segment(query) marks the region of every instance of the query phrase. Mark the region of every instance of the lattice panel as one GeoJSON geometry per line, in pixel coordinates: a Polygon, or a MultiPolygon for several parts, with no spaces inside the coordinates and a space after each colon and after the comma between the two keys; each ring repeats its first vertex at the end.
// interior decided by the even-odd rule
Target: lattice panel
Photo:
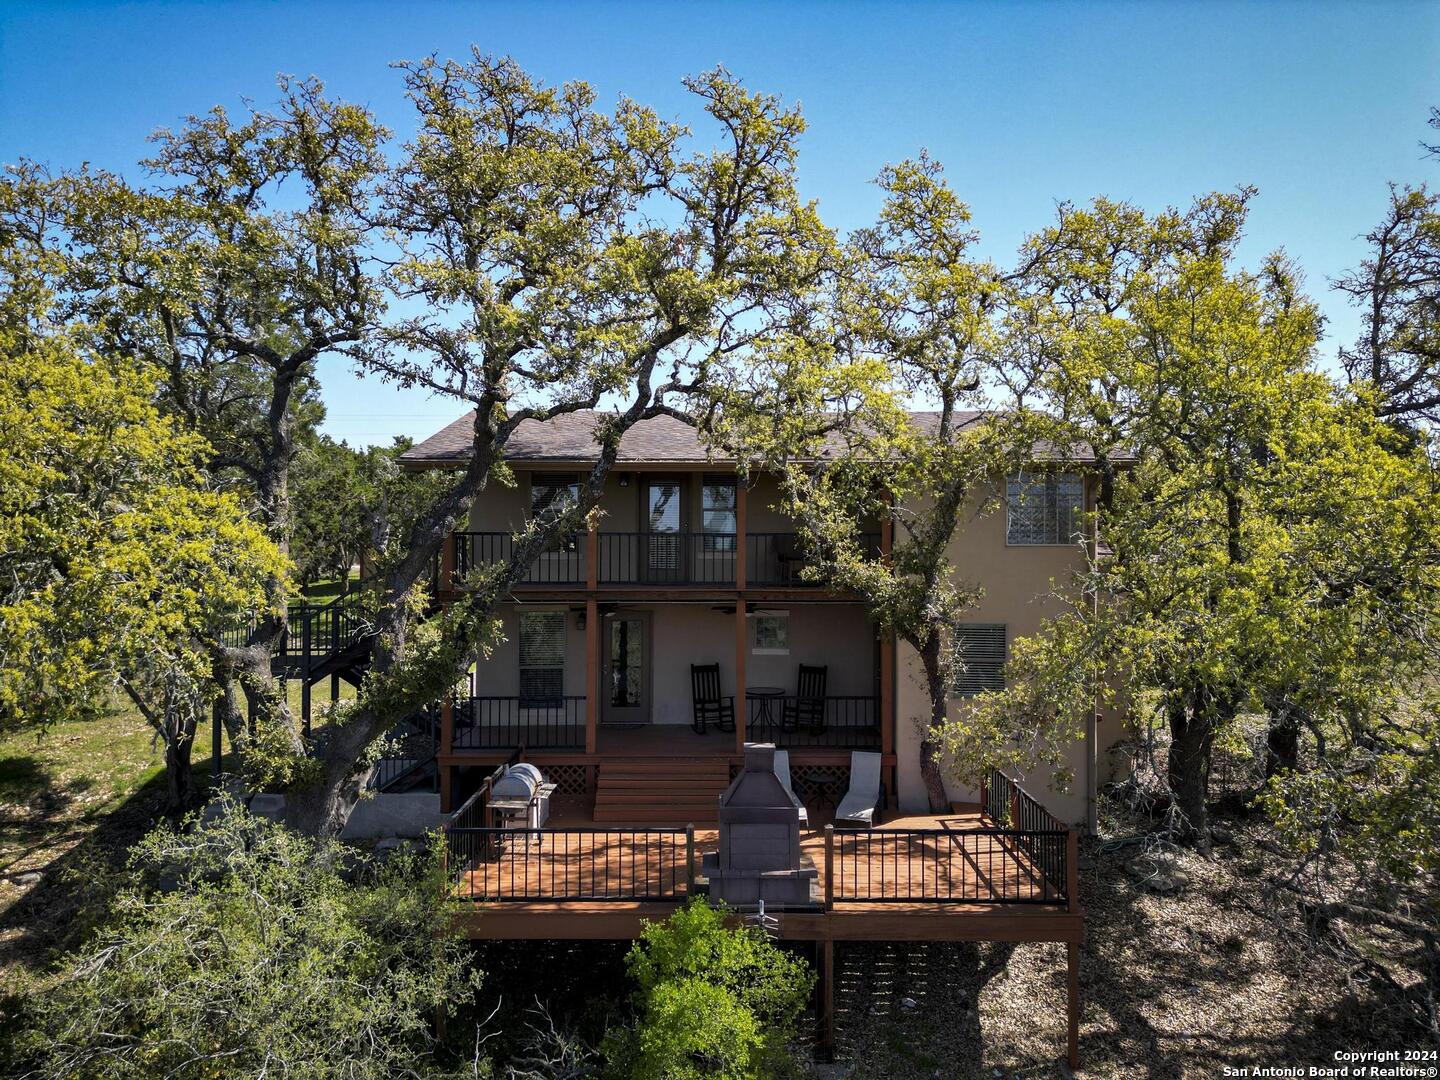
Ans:
{"type": "Polygon", "coordinates": [[[542,766],[546,779],[557,785],[556,794],[561,795],[587,795],[589,787],[586,766],[573,764],[558,765],[542,766]]]}
{"type": "Polygon", "coordinates": [[[791,766],[792,787],[798,797],[809,807],[824,797],[833,805],[842,799],[848,789],[849,767],[841,765],[833,766],[791,766]]]}

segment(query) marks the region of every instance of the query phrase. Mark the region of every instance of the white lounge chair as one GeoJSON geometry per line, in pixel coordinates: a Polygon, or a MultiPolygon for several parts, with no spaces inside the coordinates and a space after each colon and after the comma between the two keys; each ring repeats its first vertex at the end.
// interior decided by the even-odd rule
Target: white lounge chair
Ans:
{"type": "Polygon", "coordinates": [[[882,759],[880,754],[865,752],[852,752],[849,789],[836,810],[835,825],[839,827],[869,828],[873,827],[882,802],[881,771],[882,759]]]}
{"type": "Polygon", "coordinates": [[[774,755],[773,771],[780,781],[798,812],[800,825],[808,828],[808,813],[806,807],[793,790],[791,780],[788,756],[788,751],[782,750],[777,750],[774,755]]]}

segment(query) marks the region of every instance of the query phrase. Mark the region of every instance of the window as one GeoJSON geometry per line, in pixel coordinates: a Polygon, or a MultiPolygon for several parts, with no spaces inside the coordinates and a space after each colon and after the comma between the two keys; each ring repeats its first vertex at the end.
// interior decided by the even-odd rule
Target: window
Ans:
{"type": "Polygon", "coordinates": [[[1005,624],[963,624],[956,627],[956,634],[959,663],[953,688],[957,696],[972,696],[988,690],[1004,689],[1003,667],[1006,659],[1007,643],[1007,628],[1005,624]]]}
{"type": "Polygon", "coordinates": [[[677,481],[656,481],[648,484],[646,498],[648,559],[646,564],[648,571],[675,573],[681,569],[681,517],[682,487],[677,481]]]}
{"type": "Polygon", "coordinates": [[[704,535],[704,550],[708,552],[731,552],[735,550],[737,521],[736,516],[737,487],[734,478],[706,476],[702,488],[702,528],[704,535]]]}
{"type": "Polygon", "coordinates": [[[1007,483],[1007,543],[1014,545],[1052,545],[1073,543],[1082,529],[1083,489],[1081,476],[1071,473],[1012,476],[1007,483]]]}
{"type": "Polygon", "coordinates": [[[519,617],[519,694],[521,707],[553,706],[560,704],[563,698],[565,646],[565,613],[560,611],[522,612],[519,617]]]}
{"type": "MultiPolygon", "coordinates": [[[[547,477],[531,476],[531,517],[535,518],[543,514],[561,512],[567,504],[572,505],[578,501],[578,483],[572,479],[564,477],[547,477]]],[[[571,533],[558,539],[549,551],[577,552],[579,548],[578,533],[571,533]]]]}
{"type": "Polygon", "coordinates": [[[788,642],[788,613],[770,613],[754,615],[754,653],[759,654],[784,655],[789,653],[788,642]]]}

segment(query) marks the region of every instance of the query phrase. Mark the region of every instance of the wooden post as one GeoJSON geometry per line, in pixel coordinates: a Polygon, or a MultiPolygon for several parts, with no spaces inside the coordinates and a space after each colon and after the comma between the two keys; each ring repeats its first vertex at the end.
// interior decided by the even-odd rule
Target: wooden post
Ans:
{"type": "Polygon", "coordinates": [[[737,754],[743,754],[746,737],[747,715],[745,686],[746,676],[746,657],[748,642],[748,632],[746,616],[746,604],[743,597],[737,595],[735,634],[735,678],[736,682],[735,705],[735,748],[737,754]]]}
{"type": "Polygon", "coordinates": [[[694,895],[695,879],[695,828],[693,823],[686,825],[686,865],[687,899],[694,895]]]}
{"type": "MultiPolygon", "coordinates": [[[[304,734],[308,738],[311,732],[311,671],[313,660],[312,620],[306,608],[303,604],[301,608],[302,630],[302,649],[303,659],[301,701],[302,722],[304,734]]],[[[286,683],[282,677],[282,689],[286,683]]]]}
{"type": "MultiPolygon", "coordinates": [[[[895,738],[895,645],[894,636],[891,632],[882,637],[879,660],[881,748],[884,758],[890,758],[896,753],[895,738]]],[[[887,766],[889,798],[898,806],[898,790],[895,773],[895,766],[887,766]]]]}
{"type": "Polygon", "coordinates": [[[592,755],[597,752],[599,711],[601,706],[600,689],[601,628],[597,600],[592,596],[586,600],[586,669],[585,682],[587,703],[586,708],[585,753],[592,755]]]}
{"type": "Polygon", "coordinates": [[[833,909],[834,897],[834,823],[824,826],[825,853],[824,872],[824,906],[827,911],[833,909]]]}
{"type": "Polygon", "coordinates": [[[1071,1070],[1079,1068],[1078,1042],[1080,1015],[1079,990],[1079,945],[1073,942],[1068,944],[1067,973],[1067,1062],[1071,1070]]]}
{"type": "Polygon", "coordinates": [[[827,938],[817,943],[817,954],[819,1005],[817,1012],[818,1025],[817,1058],[824,1063],[834,1060],[834,941],[827,938]]]}
{"type": "Polygon", "coordinates": [[[1078,833],[1073,827],[1068,830],[1067,837],[1067,878],[1066,882],[1067,898],[1067,910],[1073,913],[1079,910],[1078,895],[1078,833]]]}
{"type": "Polygon", "coordinates": [[[330,700],[332,704],[338,699],[340,692],[340,677],[338,673],[333,673],[330,677],[330,700]]]}
{"type": "Polygon", "coordinates": [[[1018,783],[1012,779],[1011,784],[1009,807],[1010,820],[1008,826],[1011,829],[1019,829],[1019,792],[1018,783]]]}
{"type": "Polygon", "coordinates": [[[454,532],[448,532],[445,537],[442,546],[439,591],[442,595],[453,594],[456,565],[456,536],[454,532]]]}
{"type": "Polygon", "coordinates": [[[593,591],[598,587],[598,565],[599,559],[598,530],[592,527],[587,531],[585,552],[586,564],[586,589],[593,591]]]}
{"type": "Polygon", "coordinates": [[[747,503],[748,485],[742,481],[737,483],[735,520],[736,520],[735,581],[737,590],[743,593],[747,587],[747,503]]]}
{"type": "MultiPolygon", "coordinates": [[[[441,701],[440,726],[440,755],[447,757],[451,754],[453,746],[453,694],[447,693],[441,701]]],[[[440,765],[439,771],[441,812],[449,814],[453,809],[452,767],[448,765],[440,765]]]]}

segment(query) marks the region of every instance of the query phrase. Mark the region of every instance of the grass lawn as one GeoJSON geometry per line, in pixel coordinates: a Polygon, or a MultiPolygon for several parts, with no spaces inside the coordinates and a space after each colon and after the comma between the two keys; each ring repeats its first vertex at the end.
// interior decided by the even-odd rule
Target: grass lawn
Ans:
{"type": "MultiPolygon", "coordinates": [[[[162,816],[165,791],[163,748],[154,742],[152,729],[134,711],[118,708],[100,718],[56,724],[41,734],[26,732],[0,737],[0,982],[12,966],[33,967],[42,960],[55,933],[74,910],[65,897],[74,891],[71,872],[87,858],[119,859],[128,845],[162,816]]],[[[210,743],[207,730],[197,742],[194,759],[197,783],[208,784],[211,767],[210,743]]]]}
{"type": "MultiPolygon", "coordinates": [[[[340,595],[341,589],[341,579],[336,579],[312,583],[304,592],[304,596],[307,601],[314,603],[327,603],[340,595]]],[[[352,589],[359,580],[359,572],[350,574],[349,584],[352,589]]]]}

